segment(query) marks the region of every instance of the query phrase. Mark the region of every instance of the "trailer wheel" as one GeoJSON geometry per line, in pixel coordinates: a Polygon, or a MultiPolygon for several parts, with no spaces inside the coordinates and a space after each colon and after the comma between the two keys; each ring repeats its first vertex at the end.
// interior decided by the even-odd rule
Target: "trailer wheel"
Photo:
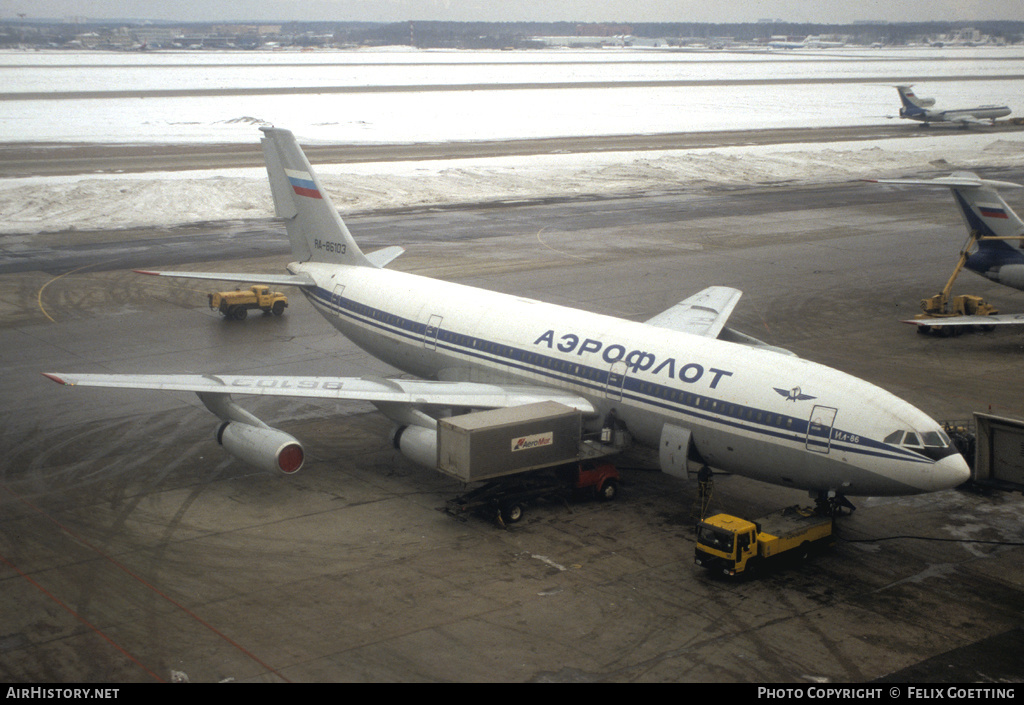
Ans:
{"type": "Polygon", "coordinates": [[[603,502],[614,500],[618,495],[618,483],[614,480],[607,480],[598,490],[597,495],[599,500],[603,502]]]}
{"type": "Polygon", "coordinates": [[[235,320],[241,321],[246,319],[248,315],[248,309],[243,306],[235,306],[231,312],[231,317],[235,320]]]}
{"type": "Polygon", "coordinates": [[[805,562],[810,556],[810,543],[804,542],[799,548],[797,554],[799,562],[805,562]]]}
{"type": "Polygon", "coordinates": [[[501,517],[504,523],[509,524],[516,523],[520,521],[524,513],[522,505],[519,502],[511,501],[501,505],[501,517]]]}

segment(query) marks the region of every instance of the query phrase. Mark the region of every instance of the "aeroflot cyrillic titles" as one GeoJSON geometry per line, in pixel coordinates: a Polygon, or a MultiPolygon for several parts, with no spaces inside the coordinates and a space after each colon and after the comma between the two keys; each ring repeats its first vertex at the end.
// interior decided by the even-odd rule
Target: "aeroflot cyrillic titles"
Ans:
{"type": "Polygon", "coordinates": [[[555,348],[560,352],[569,353],[575,352],[580,357],[600,354],[600,359],[609,365],[624,361],[626,370],[633,373],[650,371],[654,375],[662,375],[692,384],[705,378],[710,388],[715,390],[722,378],[732,376],[733,372],[711,367],[707,368],[708,375],[706,379],[704,366],[695,362],[677,363],[676,359],[671,357],[660,360],[654,355],[646,351],[632,350],[627,353],[627,347],[617,343],[606,345],[598,340],[587,338],[581,340],[581,336],[571,333],[560,336],[556,343],[554,330],[548,330],[534,342],[534,345],[546,346],[550,349],[555,348]],[[678,363],[678,375],[676,371],[678,363]]]}

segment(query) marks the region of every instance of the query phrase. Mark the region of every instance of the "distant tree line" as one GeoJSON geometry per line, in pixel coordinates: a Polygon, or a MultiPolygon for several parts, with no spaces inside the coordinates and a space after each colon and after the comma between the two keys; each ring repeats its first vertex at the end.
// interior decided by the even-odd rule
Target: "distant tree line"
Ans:
{"type": "MultiPolygon", "coordinates": [[[[391,23],[345,22],[302,22],[282,23],[279,35],[261,34],[255,42],[248,33],[244,43],[248,47],[270,42],[301,46],[352,45],[364,46],[409,45],[424,48],[526,48],[539,45],[534,37],[591,35],[604,33],[627,34],[644,38],[692,40],[730,38],[738,42],[766,41],[773,36],[784,35],[794,37],[828,35],[845,37],[856,43],[894,45],[925,41],[966,28],[973,28],[990,37],[1008,43],[1021,43],[1024,39],[1024,22],[1010,21],[825,24],[773,22],[757,23],[618,23],[611,24],[564,22],[451,22],[412,21],[391,23]]],[[[61,24],[28,20],[14,21],[0,21],[0,45],[65,46],[83,33],[123,31],[133,25],[130,21],[118,22],[61,24]]],[[[216,30],[222,39],[231,23],[162,23],[182,30],[193,36],[216,30]]],[[[250,32],[254,23],[238,23],[239,33],[250,32]]]]}
{"type": "MultiPolygon", "coordinates": [[[[972,27],[991,37],[1010,43],[1024,42],[1024,22],[933,22],[835,25],[779,22],[765,23],[637,23],[630,25],[632,35],[637,37],[706,39],[729,37],[741,42],[766,41],[773,36],[782,35],[794,36],[837,35],[849,37],[860,43],[905,44],[947,34],[966,27],[972,27]]],[[[425,48],[520,48],[538,36],[572,36],[587,32],[594,24],[565,22],[548,23],[534,22],[482,23],[422,22],[418,21],[357,28],[350,31],[339,28],[339,33],[353,43],[388,44],[411,44],[425,48]]]]}

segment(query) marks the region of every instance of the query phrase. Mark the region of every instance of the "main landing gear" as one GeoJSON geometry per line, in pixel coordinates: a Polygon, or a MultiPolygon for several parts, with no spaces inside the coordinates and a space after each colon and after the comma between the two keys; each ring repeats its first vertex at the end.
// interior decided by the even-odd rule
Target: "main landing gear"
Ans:
{"type": "Polygon", "coordinates": [[[840,516],[845,508],[851,514],[856,508],[844,495],[831,491],[822,492],[813,495],[815,498],[815,512],[824,516],[840,516]]]}

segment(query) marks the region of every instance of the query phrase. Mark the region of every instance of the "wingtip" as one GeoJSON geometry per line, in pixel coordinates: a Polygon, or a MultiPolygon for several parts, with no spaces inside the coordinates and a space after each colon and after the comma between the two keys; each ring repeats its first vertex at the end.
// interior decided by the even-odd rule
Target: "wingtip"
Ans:
{"type": "Polygon", "coordinates": [[[159,272],[154,271],[144,270],[134,269],[136,270],[131,270],[135,273],[143,275],[155,276],[159,276],[159,272]]]}
{"type": "Polygon", "coordinates": [[[68,384],[62,377],[55,373],[41,373],[46,377],[59,384],[64,385],[68,384]]]}

